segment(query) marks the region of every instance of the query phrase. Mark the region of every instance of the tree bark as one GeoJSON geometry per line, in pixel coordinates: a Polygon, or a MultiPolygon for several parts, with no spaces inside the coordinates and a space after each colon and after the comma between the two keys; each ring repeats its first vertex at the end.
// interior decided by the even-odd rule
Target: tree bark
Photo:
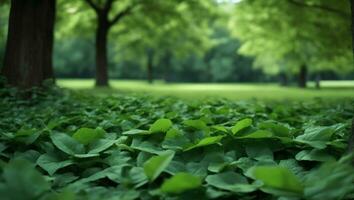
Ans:
{"type": "Polygon", "coordinates": [[[96,32],[96,81],[95,85],[98,86],[108,86],[108,71],[107,46],[107,40],[109,28],[109,23],[107,18],[108,14],[109,13],[102,13],[98,18],[98,24],[96,32]]]}
{"type": "Polygon", "coordinates": [[[148,49],[147,52],[147,75],[148,83],[151,84],[152,84],[154,80],[153,75],[153,64],[154,54],[154,50],[152,49],[148,49]]]}
{"type": "Polygon", "coordinates": [[[52,64],[53,41],[55,16],[55,9],[56,0],[11,0],[8,35],[4,60],[4,66],[1,73],[7,78],[7,82],[9,85],[24,89],[30,88],[36,86],[42,86],[43,80],[50,78],[54,78],[52,64]]]}
{"type": "MultiPolygon", "coordinates": [[[[352,43],[353,57],[354,59],[354,2],[353,2],[354,0],[349,0],[351,9],[352,23],[351,22],[352,34],[352,43]]],[[[352,122],[352,127],[351,134],[350,138],[348,142],[348,150],[347,148],[348,153],[352,153],[354,149],[354,118],[352,122]]],[[[352,164],[354,165],[354,160],[352,160],[352,164]]],[[[353,64],[354,66],[354,63],[353,64]]]]}
{"type": "Polygon", "coordinates": [[[168,50],[167,50],[164,55],[163,60],[164,69],[163,74],[164,81],[167,82],[171,81],[171,65],[172,53],[168,50]]]}
{"type": "Polygon", "coordinates": [[[86,3],[95,11],[97,18],[96,41],[95,49],[96,59],[96,81],[95,86],[109,86],[108,81],[108,70],[107,41],[109,30],[113,25],[118,23],[121,19],[130,14],[131,12],[137,4],[133,4],[127,7],[119,12],[109,21],[109,13],[114,5],[114,0],[106,0],[103,6],[101,5],[99,0],[96,4],[93,0],[85,0],[86,3]]]}
{"type": "Polygon", "coordinates": [[[306,65],[302,65],[300,68],[300,70],[298,80],[298,86],[301,88],[306,88],[307,86],[307,74],[308,72],[307,67],[306,65]]]}
{"type": "Polygon", "coordinates": [[[320,89],[321,88],[320,84],[321,80],[321,75],[319,74],[316,75],[315,83],[315,87],[316,89],[320,89]]]}
{"type": "Polygon", "coordinates": [[[354,55],[354,0],[349,0],[351,11],[351,17],[352,21],[351,21],[352,37],[352,45],[353,57],[354,55]]]}
{"type": "Polygon", "coordinates": [[[286,74],[286,73],[283,72],[279,74],[280,84],[282,86],[288,86],[288,78],[286,74]]]}

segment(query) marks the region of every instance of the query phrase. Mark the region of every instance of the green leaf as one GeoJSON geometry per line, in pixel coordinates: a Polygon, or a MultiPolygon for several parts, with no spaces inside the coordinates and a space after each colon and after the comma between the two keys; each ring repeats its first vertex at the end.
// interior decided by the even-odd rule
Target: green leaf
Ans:
{"type": "Polygon", "coordinates": [[[143,185],[148,182],[148,178],[144,172],[144,169],[140,167],[134,167],[129,171],[128,176],[124,176],[128,179],[125,179],[124,183],[126,184],[130,184],[135,185],[135,188],[139,187],[143,185]]]}
{"type": "Polygon", "coordinates": [[[325,149],[327,145],[327,141],[328,143],[330,141],[333,134],[335,133],[336,129],[333,127],[312,127],[306,129],[303,135],[296,137],[295,141],[306,144],[314,148],[321,149],[325,149]]]}
{"type": "Polygon", "coordinates": [[[146,135],[150,134],[150,132],[146,130],[134,129],[132,130],[126,131],[121,134],[126,135],[146,135]]]}
{"type": "Polygon", "coordinates": [[[100,139],[96,141],[89,144],[88,149],[88,154],[97,154],[109,148],[114,144],[116,143],[116,140],[110,139],[100,139]]]}
{"type": "Polygon", "coordinates": [[[31,144],[36,141],[39,136],[40,136],[41,132],[38,130],[34,128],[30,128],[22,127],[22,128],[18,130],[15,134],[16,141],[24,143],[28,145],[31,144]]]}
{"type": "Polygon", "coordinates": [[[208,130],[208,127],[204,121],[200,120],[187,120],[183,122],[186,126],[191,127],[198,130],[208,130]]]}
{"type": "Polygon", "coordinates": [[[94,129],[88,128],[81,128],[75,132],[72,137],[73,138],[78,141],[82,144],[87,145],[92,142],[96,141],[104,136],[105,132],[103,129],[99,128],[94,129]]]}
{"type": "Polygon", "coordinates": [[[269,121],[265,122],[263,122],[258,125],[259,128],[263,130],[268,130],[272,132],[275,136],[282,137],[290,138],[293,136],[290,133],[290,132],[289,128],[281,124],[275,122],[269,121]]]}
{"type": "Polygon", "coordinates": [[[332,127],[312,127],[306,129],[303,135],[298,136],[296,139],[307,141],[330,141],[331,138],[335,131],[336,130],[332,127]]]}
{"type": "Polygon", "coordinates": [[[198,188],[201,186],[202,182],[200,178],[196,176],[194,176],[188,173],[183,172],[175,174],[172,178],[165,180],[160,189],[162,192],[167,193],[172,193],[176,194],[185,192],[186,191],[198,188]]]}
{"type": "Polygon", "coordinates": [[[302,184],[298,178],[288,169],[283,167],[275,166],[257,166],[259,167],[255,167],[251,168],[249,174],[254,178],[263,182],[264,184],[263,188],[265,192],[271,193],[277,195],[285,195],[289,193],[288,195],[302,195],[303,193],[304,188],[302,184]]]}
{"type": "Polygon", "coordinates": [[[55,146],[64,152],[70,155],[81,154],[85,154],[85,148],[83,144],[79,143],[79,142],[68,135],[64,133],[57,132],[50,134],[50,137],[55,146]]]}
{"type": "Polygon", "coordinates": [[[257,190],[257,188],[261,185],[259,184],[254,184],[252,185],[248,183],[246,178],[238,173],[232,172],[228,171],[230,172],[219,173],[221,174],[210,175],[206,177],[206,182],[210,185],[223,190],[228,190],[234,192],[248,193],[257,190]]]}
{"type": "Polygon", "coordinates": [[[168,149],[176,151],[179,150],[183,150],[185,147],[190,145],[190,141],[185,137],[181,135],[170,138],[165,137],[166,139],[162,142],[161,146],[165,149],[168,149]]]}
{"type": "Polygon", "coordinates": [[[175,153],[172,151],[166,151],[166,152],[159,154],[161,155],[151,157],[150,159],[145,162],[143,166],[145,174],[149,179],[151,182],[155,180],[165,169],[170,163],[171,162],[173,158],[175,153]]]}
{"type": "Polygon", "coordinates": [[[165,133],[166,132],[172,127],[172,123],[171,120],[167,119],[158,119],[158,120],[154,122],[151,126],[149,130],[152,133],[157,133],[161,132],[165,133]]]}
{"type": "Polygon", "coordinates": [[[296,160],[301,161],[317,161],[322,162],[331,161],[335,160],[335,157],[330,155],[327,151],[316,149],[312,149],[314,150],[305,150],[301,151],[295,156],[296,160]]]}
{"type": "Polygon", "coordinates": [[[15,134],[16,137],[26,136],[30,136],[36,133],[37,131],[38,133],[38,130],[34,128],[28,128],[22,127],[22,128],[18,130],[15,134]]]}
{"type": "Polygon", "coordinates": [[[177,137],[182,136],[179,130],[177,129],[171,128],[173,129],[171,129],[168,131],[167,132],[165,138],[166,139],[172,139],[177,137]]]}
{"type": "Polygon", "coordinates": [[[305,198],[313,200],[324,200],[322,199],[330,200],[347,199],[351,199],[354,189],[353,185],[354,179],[354,168],[352,165],[352,161],[353,157],[351,157],[350,163],[342,163],[334,161],[327,162],[323,164],[318,168],[314,170],[307,174],[305,178],[305,198]]]}
{"type": "Polygon", "coordinates": [[[110,167],[98,172],[91,175],[85,178],[83,178],[75,182],[76,184],[80,184],[87,183],[99,180],[105,178],[109,178],[109,179],[118,183],[120,183],[122,179],[121,173],[122,173],[123,168],[129,166],[128,164],[124,163],[120,164],[122,165],[118,165],[110,167]]]}
{"type": "Polygon", "coordinates": [[[238,133],[240,131],[246,128],[251,126],[253,122],[253,120],[249,118],[245,118],[245,119],[238,121],[231,129],[232,134],[234,135],[238,133]]]}
{"type": "Polygon", "coordinates": [[[184,151],[188,151],[193,149],[196,148],[210,145],[215,144],[221,141],[221,139],[225,136],[214,136],[212,137],[207,137],[198,142],[197,144],[189,147],[184,150],[184,151]]]}
{"type": "Polygon", "coordinates": [[[140,139],[134,138],[130,147],[133,149],[150,153],[155,154],[159,154],[163,152],[165,151],[156,144],[149,141],[143,141],[140,139]]]}
{"type": "Polygon", "coordinates": [[[270,138],[274,135],[270,132],[265,130],[259,130],[257,131],[256,131],[252,133],[248,134],[244,136],[238,137],[236,138],[243,139],[257,139],[270,138]]]}
{"type": "Polygon", "coordinates": [[[37,161],[37,164],[46,171],[47,171],[49,175],[53,175],[56,171],[67,166],[74,164],[74,161],[70,160],[62,160],[57,156],[50,154],[47,153],[40,156],[37,161]]]}
{"type": "Polygon", "coordinates": [[[33,164],[25,160],[12,160],[4,167],[3,172],[3,178],[0,184],[0,190],[1,198],[6,199],[39,199],[41,195],[50,189],[50,185],[45,179],[39,172],[35,170],[35,168],[33,164]]]}
{"type": "Polygon", "coordinates": [[[272,150],[268,147],[271,145],[267,145],[262,143],[257,143],[255,144],[247,144],[245,148],[246,152],[248,156],[248,157],[252,158],[256,160],[272,160],[274,159],[272,150]]]}
{"type": "Polygon", "coordinates": [[[228,133],[228,131],[224,126],[220,125],[216,125],[212,126],[212,128],[218,131],[225,132],[223,133],[228,133]]]}

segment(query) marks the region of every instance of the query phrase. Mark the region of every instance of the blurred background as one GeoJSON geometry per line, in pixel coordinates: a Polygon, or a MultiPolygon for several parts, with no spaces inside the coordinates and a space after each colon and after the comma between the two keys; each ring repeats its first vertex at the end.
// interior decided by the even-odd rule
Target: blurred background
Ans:
{"type": "MultiPolygon", "coordinates": [[[[262,94],[272,96],[268,91],[281,91],[285,97],[290,94],[299,95],[333,95],[354,96],[354,74],[351,29],[351,16],[349,1],[325,0],[266,0],[193,0],[189,1],[167,0],[138,1],[132,0],[114,1],[107,11],[108,18],[112,23],[105,27],[94,7],[104,8],[108,1],[72,1],[58,0],[56,10],[55,38],[53,56],[54,73],[58,84],[65,87],[87,89],[94,86],[107,86],[124,91],[144,91],[161,92],[165,94],[176,93],[212,92],[229,94],[234,91],[240,91],[244,96],[248,92],[253,93],[249,97],[262,94]],[[298,88],[322,88],[322,92],[295,89],[298,88]],[[328,90],[331,88],[341,89],[336,91],[328,90]]],[[[5,0],[0,5],[0,63],[3,63],[10,6],[10,2],[5,0]]]]}

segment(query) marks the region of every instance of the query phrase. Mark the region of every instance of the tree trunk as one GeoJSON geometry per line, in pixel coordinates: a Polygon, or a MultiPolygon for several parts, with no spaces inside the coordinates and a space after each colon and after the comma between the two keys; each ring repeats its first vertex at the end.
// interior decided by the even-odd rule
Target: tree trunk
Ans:
{"type": "Polygon", "coordinates": [[[316,75],[315,83],[315,87],[316,89],[320,89],[321,88],[320,83],[321,79],[321,75],[319,74],[316,75]]]}
{"type": "Polygon", "coordinates": [[[148,49],[147,52],[147,75],[148,83],[151,84],[152,84],[154,80],[153,75],[153,66],[154,50],[152,49],[148,49]]]}
{"type": "Polygon", "coordinates": [[[165,82],[169,82],[171,79],[171,64],[172,64],[171,62],[172,54],[171,52],[167,50],[165,53],[164,57],[163,58],[163,63],[164,67],[163,76],[165,82]]]}
{"type": "Polygon", "coordinates": [[[96,32],[96,81],[95,85],[98,86],[108,86],[108,73],[107,46],[107,40],[109,28],[109,25],[106,14],[102,14],[104,15],[98,17],[98,24],[96,32]]]}
{"type": "Polygon", "coordinates": [[[44,80],[49,78],[53,78],[52,57],[55,14],[55,0],[11,0],[8,35],[4,60],[4,66],[1,73],[7,78],[8,84],[23,89],[30,88],[36,86],[41,86],[44,80]]]}
{"type": "MultiPolygon", "coordinates": [[[[353,57],[354,59],[354,2],[353,2],[354,0],[349,0],[351,9],[352,21],[351,25],[352,31],[352,43],[353,57]]],[[[351,134],[350,138],[348,142],[348,147],[347,149],[348,153],[352,153],[354,149],[354,118],[352,121],[352,127],[351,134]]],[[[354,158],[352,161],[352,165],[354,165],[354,158]]]]}
{"type": "Polygon", "coordinates": [[[307,67],[306,65],[302,65],[300,68],[300,70],[298,80],[298,86],[301,88],[306,88],[307,86],[307,67]]]}
{"type": "Polygon", "coordinates": [[[279,74],[280,81],[280,85],[283,86],[288,86],[288,78],[286,74],[286,73],[283,72],[279,74]]]}
{"type": "Polygon", "coordinates": [[[352,21],[351,25],[352,31],[352,44],[353,56],[354,58],[354,2],[353,2],[354,0],[349,0],[351,9],[352,21]]]}

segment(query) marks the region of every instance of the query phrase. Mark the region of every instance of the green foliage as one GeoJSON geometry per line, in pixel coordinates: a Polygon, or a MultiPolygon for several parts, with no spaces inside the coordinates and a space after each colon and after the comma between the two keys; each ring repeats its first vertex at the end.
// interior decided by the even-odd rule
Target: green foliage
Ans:
{"type": "Polygon", "coordinates": [[[155,133],[161,132],[165,133],[171,128],[172,124],[171,120],[167,119],[160,119],[156,121],[151,125],[151,126],[149,130],[150,132],[155,133]]]}
{"type": "Polygon", "coordinates": [[[46,192],[50,189],[50,185],[48,181],[44,178],[42,174],[36,171],[33,164],[25,160],[19,159],[15,159],[10,161],[2,170],[2,183],[0,183],[0,190],[3,199],[7,200],[26,199],[37,199],[46,192]]]}
{"type": "Polygon", "coordinates": [[[184,150],[187,151],[197,148],[206,146],[219,143],[224,136],[215,136],[213,137],[208,137],[204,138],[201,140],[196,144],[191,146],[184,150]]]}
{"type": "Polygon", "coordinates": [[[99,128],[94,129],[88,128],[80,128],[74,133],[72,137],[76,140],[80,142],[82,144],[87,145],[91,143],[92,142],[96,141],[104,136],[105,132],[103,129],[99,128]]]}
{"type": "Polygon", "coordinates": [[[256,57],[254,65],[263,69],[269,73],[282,73],[298,72],[300,66],[306,64],[312,72],[324,70],[332,70],[342,73],[353,70],[352,65],[352,50],[349,44],[351,43],[351,26],[349,1],[321,0],[309,0],[299,1],[289,0],[280,2],[276,0],[262,1],[244,0],[235,6],[235,11],[233,23],[233,28],[236,35],[243,43],[239,51],[240,53],[256,57]]]}
{"type": "Polygon", "coordinates": [[[169,97],[157,98],[146,96],[92,96],[81,93],[54,89],[48,92],[34,91],[31,100],[22,100],[20,94],[12,89],[1,89],[0,94],[0,189],[3,199],[169,199],[265,199],[305,199],[309,200],[332,199],[352,200],[353,194],[354,168],[351,164],[353,157],[344,155],[350,131],[351,119],[354,114],[353,99],[329,101],[319,99],[303,102],[287,102],[233,101],[221,99],[187,101],[169,97]]]}
{"type": "Polygon", "coordinates": [[[218,188],[222,190],[226,190],[237,193],[249,193],[254,191],[258,189],[260,185],[259,183],[249,184],[247,179],[243,176],[240,174],[234,172],[228,171],[230,172],[226,172],[207,176],[205,180],[208,184],[216,188],[218,188]]]}
{"type": "Polygon", "coordinates": [[[173,193],[177,194],[180,193],[193,189],[200,187],[202,182],[201,182],[200,178],[187,173],[182,172],[176,174],[171,178],[165,181],[160,188],[162,192],[169,193],[173,193]]]}
{"type": "MultiPolygon", "coordinates": [[[[303,187],[300,181],[289,169],[281,167],[269,166],[261,166],[257,167],[251,168],[249,174],[257,180],[259,180],[263,183],[262,190],[278,196],[289,195],[285,192],[296,193],[293,195],[301,196],[303,193],[303,187]]],[[[294,194],[290,194],[290,196],[292,195],[294,194]]]]}
{"type": "Polygon", "coordinates": [[[235,135],[236,134],[243,129],[248,127],[251,126],[253,121],[252,120],[252,119],[247,118],[245,119],[244,119],[238,122],[231,128],[231,132],[235,135]]]}
{"type": "Polygon", "coordinates": [[[166,152],[159,154],[161,155],[151,157],[151,158],[144,163],[144,171],[146,175],[150,180],[151,181],[155,180],[165,168],[169,165],[173,158],[174,154],[174,152],[172,151],[168,151],[166,152]]]}
{"type": "MultiPolygon", "coordinates": [[[[262,77],[260,71],[250,68],[252,59],[234,54],[240,45],[239,41],[233,38],[227,29],[227,16],[219,5],[210,0],[184,1],[169,0],[171,1],[155,0],[150,2],[142,1],[112,1],[114,2],[109,14],[110,20],[116,14],[132,3],[136,5],[132,12],[112,27],[109,32],[108,52],[110,76],[114,78],[142,79],[146,78],[147,66],[148,59],[152,59],[154,78],[169,81],[214,81],[221,82],[259,80],[267,79],[262,77]]],[[[59,0],[57,10],[58,15],[56,25],[56,38],[54,52],[54,66],[57,77],[74,77],[85,78],[94,76],[94,30],[96,26],[95,12],[83,1],[70,2],[59,0]]],[[[105,1],[93,1],[101,6],[105,1]]]]}

